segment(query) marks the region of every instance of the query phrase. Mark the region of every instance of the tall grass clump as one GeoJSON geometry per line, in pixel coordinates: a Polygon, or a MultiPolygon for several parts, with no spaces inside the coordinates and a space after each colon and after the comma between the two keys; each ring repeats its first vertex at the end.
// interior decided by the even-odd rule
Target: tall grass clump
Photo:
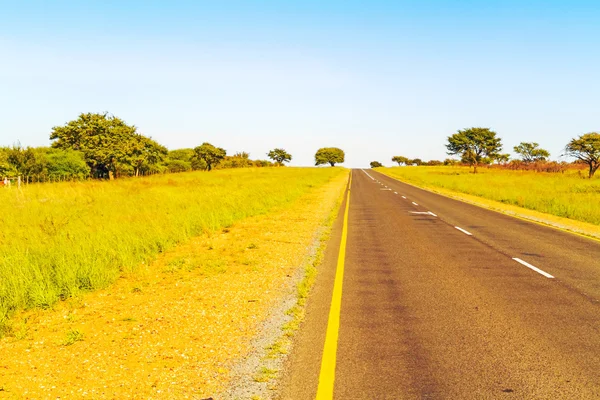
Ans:
{"type": "Polygon", "coordinates": [[[178,243],[207,232],[226,227],[243,218],[263,214],[294,201],[313,187],[320,186],[342,173],[343,169],[289,168],[216,170],[210,173],[200,172],[113,181],[99,181],[30,185],[21,188],[0,188],[0,335],[7,327],[8,318],[15,310],[33,307],[49,307],[56,302],[81,292],[106,287],[122,273],[135,272],[137,266],[178,243]]]}
{"type": "Polygon", "coordinates": [[[600,225],[600,208],[598,204],[600,200],[600,179],[588,179],[578,170],[567,170],[562,173],[547,173],[531,171],[518,171],[495,169],[480,169],[478,174],[471,173],[469,167],[399,167],[378,169],[378,171],[412,184],[423,187],[440,188],[476,196],[557,216],[600,225]]]}

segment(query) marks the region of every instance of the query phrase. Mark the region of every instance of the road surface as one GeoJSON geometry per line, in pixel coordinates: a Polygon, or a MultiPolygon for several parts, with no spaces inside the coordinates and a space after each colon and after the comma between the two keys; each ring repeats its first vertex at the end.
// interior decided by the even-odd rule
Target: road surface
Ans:
{"type": "Polygon", "coordinates": [[[344,207],[336,223],[322,269],[307,307],[307,316],[288,361],[279,394],[281,399],[316,399],[318,390],[321,399],[600,399],[600,242],[496,213],[419,189],[370,170],[353,170],[347,222],[340,312],[332,312],[332,290],[339,268],[339,247],[344,226],[344,207]],[[327,337],[330,346],[334,335],[334,360],[323,351],[327,337]],[[323,369],[332,368],[332,377],[324,379],[323,369]],[[330,327],[336,317],[337,313],[339,329],[330,327]],[[332,385],[332,395],[328,393],[327,385],[332,385]]]}

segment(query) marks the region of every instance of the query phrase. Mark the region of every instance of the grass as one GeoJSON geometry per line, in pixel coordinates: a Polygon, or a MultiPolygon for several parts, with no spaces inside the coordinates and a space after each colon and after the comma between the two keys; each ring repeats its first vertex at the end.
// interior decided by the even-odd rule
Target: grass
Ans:
{"type": "Polygon", "coordinates": [[[377,168],[378,171],[405,182],[428,188],[440,188],[460,193],[476,196],[506,204],[574,220],[593,224],[600,225],[600,209],[597,204],[600,197],[600,180],[596,178],[591,180],[586,178],[577,170],[570,170],[563,174],[549,173],[537,173],[533,171],[516,171],[482,168],[478,174],[471,173],[468,167],[424,167],[413,167],[377,168]]]}
{"type": "Polygon", "coordinates": [[[83,341],[84,335],[81,331],[76,329],[71,329],[67,334],[65,339],[62,343],[63,346],[69,346],[79,341],[83,341]]]}
{"type": "MultiPolygon", "coordinates": [[[[69,398],[85,390],[92,398],[106,396],[107,386],[113,398],[126,398],[135,393],[144,398],[227,398],[228,383],[244,378],[251,382],[259,371],[254,361],[237,371],[233,366],[255,353],[255,336],[266,334],[264,322],[273,317],[274,310],[282,312],[282,302],[296,295],[297,278],[311,262],[320,237],[327,229],[326,222],[348,180],[348,170],[338,169],[326,184],[316,185],[292,202],[269,212],[240,220],[225,229],[205,232],[175,246],[136,268],[135,273],[125,274],[107,288],[88,292],[57,303],[48,310],[36,308],[15,313],[11,321],[15,328],[22,328],[23,340],[17,340],[12,334],[0,339],[1,364],[0,385],[18,398],[69,398]],[[70,330],[85,332],[85,339],[70,346],[61,346],[70,330]],[[40,378],[31,386],[31,376],[40,378]],[[122,358],[125,348],[127,359],[122,358]]],[[[275,385],[274,379],[264,383],[256,383],[262,390],[251,393],[268,398],[267,391],[275,385]]],[[[261,348],[256,361],[271,370],[280,370],[280,366],[273,359],[273,365],[259,358],[268,352],[261,348]]],[[[268,335],[274,339],[284,334],[272,325],[268,335]]],[[[286,349],[276,345],[271,349],[275,355],[286,349]]]]}
{"type": "Polygon", "coordinates": [[[268,368],[264,366],[262,367],[261,367],[257,374],[254,375],[253,379],[257,382],[267,382],[273,379],[277,376],[278,370],[268,368]]]}
{"type": "MultiPolygon", "coordinates": [[[[0,204],[4,205],[0,220],[0,335],[7,330],[9,317],[16,310],[36,307],[47,308],[59,301],[86,291],[107,287],[119,276],[136,272],[140,265],[150,262],[155,256],[180,243],[202,234],[225,230],[235,222],[250,216],[261,215],[289,204],[314,187],[322,185],[341,173],[341,169],[289,168],[221,170],[208,173],[201,172],[104,182],[86,182],[31,185],[19,190],[15,188],[0,190],[0,204]]],[[[187,268],[176,263],[172,269],[187,268]]],[[[213,269],[218,270],[222,267],[214,264],[213,269]]],[[[136,287],[133,291],[139,292],[142,288],[136,287]]]]}

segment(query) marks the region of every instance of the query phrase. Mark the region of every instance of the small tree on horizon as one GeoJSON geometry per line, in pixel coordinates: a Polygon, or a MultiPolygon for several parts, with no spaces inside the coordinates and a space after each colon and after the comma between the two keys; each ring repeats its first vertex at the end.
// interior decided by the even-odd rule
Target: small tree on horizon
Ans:
{"type": "Polygon", "coordinates": [[[382,165],[381,163],[377,161],[373,161],[369,163],[371,168],[383,167],[383,163],[382,165]]]}
{"type": "Polygon", "coordinates": [[[277,163],[277,165],[281,166],[285,165],[282,163],[291,161],[292,157],[292,155],[288,153],[284,149],[280,148],[276,148],[268,152],[267,154],[269,158],[270,158],[277,163]]]}
{"type": "Polygon", "coordinates": [[[546,161],[550,154],[547,150],[540,148],[538,143],[532,142],[522,142],[518,145],[513,148],[514,152],[520,155],[523,162],[528,163],[535,162],[546,161]]]}
{"type": "Polygon", "coordinates": [[[408,165],[409,158],[402,156],[395,156],[391,158],[392,162],[394,162],[398,163],[399,166],[403,165],[401,164],[408,165]]]}
{"type": "Polygon", "coordinates": [[[592,132],[580,136],[571,140],[565,148],[565,155],[573,157],[588,165],[589,169],[589,178],[591,179],[600,166],[600,133],[592,132]]]}
{"type": "Polygon", "coordinates": [[[502,149],[501,139],[496,136],[496,133],[488,128],[474,127],[462,130],[448,137],[447,147],[449,155],[460,155],[462,161],[468,164],[474,168],[474,173],[477,173],[477,166],[483,163],[488,163],[497,157],[502,149]]]}
{"type": "Polygon", "coordinates": [[[343,163],[345,158],[345,154],[343,150],[333,147],[329,147],[327,148],[321,148],[316,152],[315,157],[315,165],[329,164],[333,167],[337,163],[343,163]]]}
{"type": "Polygon", "coordinates": [[[205,162],[207,171],[211,171],[215,165],[217,165],[221,160],[225,158],[226,154],[226,149],[216,147],[209,143],[205,142],[200,146],[194,148],[194,157],[205,162]]]}

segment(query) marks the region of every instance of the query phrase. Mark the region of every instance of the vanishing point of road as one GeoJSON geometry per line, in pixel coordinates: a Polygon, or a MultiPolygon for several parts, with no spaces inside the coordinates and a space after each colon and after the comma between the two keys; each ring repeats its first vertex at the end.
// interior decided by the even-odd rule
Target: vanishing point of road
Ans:
{"type": "Polygon", "coordinates": [[[287,364],[280,395],[284,399],[588,399],[600,398],[600,242],[484,209],[413,187],[371,170],[352,170],[348,194],[332,233],[331,243],[307,308],[307,316],[287,364]]]}

